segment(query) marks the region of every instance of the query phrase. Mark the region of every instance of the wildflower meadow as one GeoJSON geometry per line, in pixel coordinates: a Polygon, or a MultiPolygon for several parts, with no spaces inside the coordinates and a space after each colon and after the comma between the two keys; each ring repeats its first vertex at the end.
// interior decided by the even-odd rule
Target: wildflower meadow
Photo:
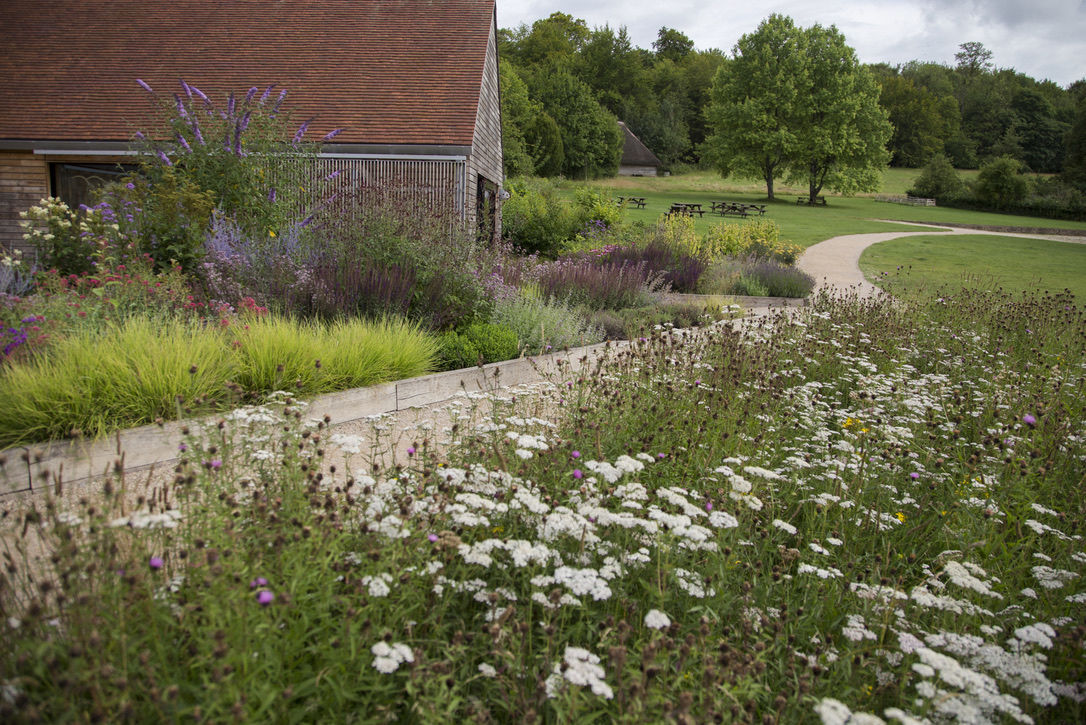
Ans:
{"type": "Polygon", "coordinates": [[[405,429],[378,417],[364,430],[340,430],[286,392],[188,430],[175,470],[140,476],[116,474],[96,496],[53,481],[53,494],[21,507],[4,503],[3,570],[0,574],[0,719],[6,722],[128,721],[423,722],[1068,723],[1086,714],[1086,553],[1083,498],[1086,317],[1070,295],[949,292],[912,301],[819,294],[808,307],[735,325],[719,322],[688,331],[664,327],[530,387],[461,396],[405,429]]]}

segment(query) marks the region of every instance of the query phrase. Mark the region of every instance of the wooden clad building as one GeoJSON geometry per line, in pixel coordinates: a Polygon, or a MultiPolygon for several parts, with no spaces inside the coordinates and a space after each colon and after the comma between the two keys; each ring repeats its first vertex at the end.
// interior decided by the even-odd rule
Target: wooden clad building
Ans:
{"type": "Polygon", "coordinates": [[[469,224],[498,223],[495,201],[503,181],[495,0],[313,0],[293,3],[274,0],[93,0],[6,0],[0,4],[0,245],[10,248],[23,244],[17,215],[48,195],[78,195],[82,179],[112,172],[132,154],[135,131],[154,128],[153,107],[137,79],[166,95],[180,91],[180,79],[196,86],[219,103],[230,92],[243,95],[253,85],[288,90],[284,107],[297,119],[314,118],[307,138],[319,137],[337,127],[345,129],[323,148],[321,168],[342,170],[341,178],[372,186],[414,187],[434,202],[437,194],[469,224]]]}
{"type": "Polygon", "coordinates": [[[658,157],[631,131],[625,123],[620,121],[619,124],[624,136],[622,155],[620,162],[619,175],[632,176],[657,176],[662,163],[658,157]]]}

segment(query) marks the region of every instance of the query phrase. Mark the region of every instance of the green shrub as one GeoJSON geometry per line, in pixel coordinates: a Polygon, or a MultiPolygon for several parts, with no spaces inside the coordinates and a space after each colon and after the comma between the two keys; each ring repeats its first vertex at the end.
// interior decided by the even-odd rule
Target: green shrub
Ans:
{"type": "Polygon", "coordinates": [[[509,299],[496,302],[492,321],[515,331],[520,349],[527,354],[538,354],[554,350],[593,344],[603,340],[603,331],[594,326],[574,307],[566,303],[544,300],[524,294],[509,299]]]}
{"type": "Polygon", "coordinates": [[[780,241],[780,227],[772,220],[761,218],[747,220],[740,224],[720,224],[710,227],[705,243],[706,254],[714,260],[726,256],[737,257],[745,255],[774,260],[790,265],[795,263],[802,251],[800,246],[780,241]]]}
{"type": "Polygon", "coordinates": [[[961,195],[965,189],[964,183],[958,175],[947,156],[938,153],[924,166],[922,172],[916,179],[912,188],[906,191],[908,195],[927,198],[944,199],[961,195]]]}
{"type": "Polygon", "coordinates": [[[975,186],[975,194],[977,199],[996,208],[1005,208],[1022,201],[1029,191],[1029,182],[1022,172],[1022,162],[1010,157],[1000,157],[984,164],[979,171],[975,186]]]}
{"type": "Polygon", "coordinates": [[[555,183],[547,180],[522,178],[510,181],[507,185],[511,196],[502,204],[502,224],[504,237],[524,253],[533,253],[552,258],[557,255],[564,242],[572,238],[581,228],[579,216],[557,195],[555,183]]]}
{"type": "Polygon", "coordinates": [[[516,331],[506,326],[492,323],[474,323],[459,331],[448,331],[441,337],[441,356],[446,369],[458,369],[516,358],[519,354],[519,343],[516,331]]]}
{"type": "Polygon", "coordinates": [[[701,278],[700,291],[709,294],[784,297],[807,297],[813,289],[815,281],[810,275],[795,267],[773,259],[753,256],[725,258],[717,261],[701,278]]]}

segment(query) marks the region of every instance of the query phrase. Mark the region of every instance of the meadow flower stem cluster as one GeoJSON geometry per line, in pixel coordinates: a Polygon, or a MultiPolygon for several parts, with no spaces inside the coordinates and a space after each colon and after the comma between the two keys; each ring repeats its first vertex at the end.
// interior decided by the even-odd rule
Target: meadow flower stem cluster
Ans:
{"type": "Polygon", "coordinates": [[[1086,316],[1067,295],[1017,297],[965,291],[914,303],[821,296],[798,314],[691,331],[664,330],[612,352],[604,361],[529,389],[458,397],[426,422],[395,432],[382,416],[366,432],[339,432],[287,394],[190,431],[170,480],[145,492],[133,480],[113,479],[102,500],[40,500],[6,513],[0,611],[0,717],[5,721],[226,719],[339,721],[364,713],[386,720],[509,722],[1075,722],[1086,707],[1083,608],[1086,604],[1086,504],[1078,493],[1086,460],[1086,316]]]}

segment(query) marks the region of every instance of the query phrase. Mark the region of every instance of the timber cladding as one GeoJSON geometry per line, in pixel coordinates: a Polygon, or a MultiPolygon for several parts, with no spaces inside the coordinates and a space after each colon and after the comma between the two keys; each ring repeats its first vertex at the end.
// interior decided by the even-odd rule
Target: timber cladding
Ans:
{"type": "Polygon", "coordinates": [[[0,151],[0,246],[7,250],[20,249],[26,258],[31,259],[32,251],[24,242],[22,229],[19,225],[19,213],[28,209],[49,194],[49,174],[48,165],[44,158],[29,152],[8,152],[0,151]]]}

